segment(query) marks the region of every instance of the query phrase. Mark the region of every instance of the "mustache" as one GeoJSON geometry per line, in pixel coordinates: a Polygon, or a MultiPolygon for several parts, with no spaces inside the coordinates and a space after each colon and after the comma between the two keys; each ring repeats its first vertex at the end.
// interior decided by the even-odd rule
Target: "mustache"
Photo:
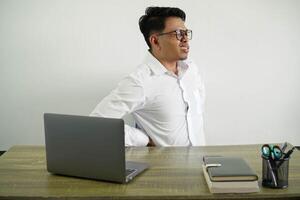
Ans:
{"type": "Polygon", "coordinates": [[[179,47],[184,47],[188,49],[189,49],[189,45],[185,44],[180,44],[179,47]]]}

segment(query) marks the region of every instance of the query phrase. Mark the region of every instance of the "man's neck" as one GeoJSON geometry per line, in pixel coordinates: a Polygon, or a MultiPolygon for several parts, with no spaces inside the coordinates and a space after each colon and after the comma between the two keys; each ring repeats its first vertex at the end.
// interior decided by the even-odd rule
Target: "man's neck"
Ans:
{"type": "Polygon", "coordinates": [[[164,60],[159,60],[162,64],[168,71],[172,71],[174,74],[178,75],[177,62],[175,61],[172,62],[164,60]]]}
{"type": "Polygon", "coordinates": [[[175,74],[178,75],[177,62],[178,61],[170,61],[163,58],[159,57],[159,55],[158,55],[153,52],[149,51],[165,68],[169,71],[171,71],[175,74]]]}

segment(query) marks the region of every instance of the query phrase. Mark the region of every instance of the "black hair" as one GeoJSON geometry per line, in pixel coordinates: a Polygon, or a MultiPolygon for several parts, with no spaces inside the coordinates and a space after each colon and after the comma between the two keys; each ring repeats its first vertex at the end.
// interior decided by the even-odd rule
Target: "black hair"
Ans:
{"type": "Polygon", "coordinates": [[[145,11],[145,15],[141,16],[139,20],[139,26],[142,33],[146,42],[150,49],[151,49],[151,45],[149,39],[150,35],[154,32],[162,32],[165,27],[165,22],[166,18],[171,17],[178,17],[185,21],[186,16],[184,11],[178,8],[172,7],[147,7],[145,11]]]}

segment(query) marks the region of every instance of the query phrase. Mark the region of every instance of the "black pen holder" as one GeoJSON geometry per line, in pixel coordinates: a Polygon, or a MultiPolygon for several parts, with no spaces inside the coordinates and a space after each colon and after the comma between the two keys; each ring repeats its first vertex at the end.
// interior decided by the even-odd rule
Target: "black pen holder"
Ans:
{"type": "Polygon", "coordinates": [[[289,162],[289,158],[282,159],[276,160],[269,159],[263,156],[262,157],[262,184],[264,187],[277,188],[287,188],[288,186],[289,162]]]}

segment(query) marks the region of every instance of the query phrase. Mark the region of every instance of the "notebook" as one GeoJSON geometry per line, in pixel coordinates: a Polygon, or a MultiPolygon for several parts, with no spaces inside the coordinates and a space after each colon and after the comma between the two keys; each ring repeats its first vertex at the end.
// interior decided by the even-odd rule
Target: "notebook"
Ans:
{"type": "Polygon", "coordinates": [[[237,157],[203,156],[203,163],[202,167],[203,169],[203,173],[209,189],[211,193],[246,193],[259,192],[258,178],[254,171],[251,168],[243,158],[237,157]]]}
{"type": "Polygon", "coordinates": [[[257,175],[246,162],[243,158],[239,157],[232,157],[212,156],[204,156],[203,159],[204,165],[209,165],[213,167],[207,167],[207,171],[212,181],[251,181],[258,180],[258,176],[257,175]],[[217,165],[219,164],[220,166],[217,165]]]}
{"type": "Polygon", "coordinates": [[[149,167],[148,164],[144,163],[129,161],[125,162],[124,128],[124,121],[120,119],[67,115],[49,113],[45,113],[44,116],[45,140],[46,151],[47,169],[50,173],[61,175],[71,176],[92,179],[123,183],[127,183],[143,171],[149,167]]]}

